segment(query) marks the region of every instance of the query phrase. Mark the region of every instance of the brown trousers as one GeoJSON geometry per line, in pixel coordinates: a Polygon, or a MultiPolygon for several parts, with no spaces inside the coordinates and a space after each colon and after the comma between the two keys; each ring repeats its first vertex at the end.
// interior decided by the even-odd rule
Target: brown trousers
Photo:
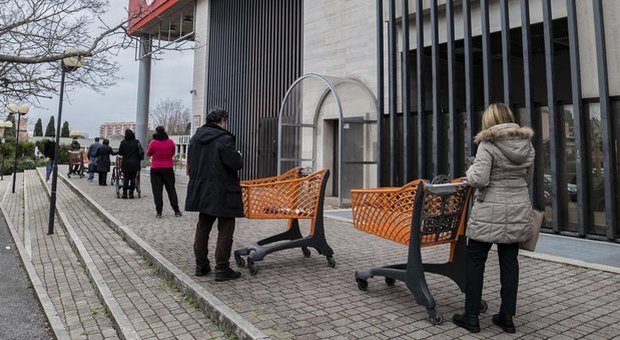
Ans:
{"type": "Polygon", "coordinates": [[[196,265],[198,267],[204,267],[209,265],[208,254],[208,246],[209,236],[213,225],[216,219],[218,219],[218,237],[216,245],[215,256],[216,265],[215,270],[222,271],[230,267],[229,262],[231,251],[235,226],[235,218],[217,217],[202,213],[200,213],[196,229],[194,244],[194,250],[196,265]]]}

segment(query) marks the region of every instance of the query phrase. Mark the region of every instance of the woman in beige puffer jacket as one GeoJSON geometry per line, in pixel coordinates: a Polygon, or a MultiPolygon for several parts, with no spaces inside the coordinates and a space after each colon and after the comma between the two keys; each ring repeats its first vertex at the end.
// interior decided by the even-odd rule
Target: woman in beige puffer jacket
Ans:
{"type": "Polygon", "coordinates": [[[453,317],[454,323],[473,332],[480,331],[478,318],[482,293],[484,270],[488,253],[493,243],[498,244],[498,253],[500,265],[501,294],[502,302],[499,313],[493,316],[493,322],[509,333],[515,333],[515,328],[512,318],[515,314],[518,285],[518,243],[530,239],[533,221],[532,210],[528,187],[532,174],[535,152],[531,142],[534,133],[532,129],[515,124],[514,116],[505,104],[491,104],[483,114],[483,130],[477,135],[475,140],[479,145],[474,163],[467,171],[467,179],[469,184],[476,189],[473,206],[466,232],[468,239],[466,278],[466,297],[465,314],[458,314],[453,317]]]}

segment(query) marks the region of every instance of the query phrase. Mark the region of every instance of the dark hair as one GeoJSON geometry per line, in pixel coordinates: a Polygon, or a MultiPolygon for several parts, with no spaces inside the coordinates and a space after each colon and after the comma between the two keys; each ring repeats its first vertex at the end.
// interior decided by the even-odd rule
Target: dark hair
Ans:
{"type": "Polygon", "coordinates": [[[157,126],[155,130],[156,130],[155,134],[153,134],[153,139],[158,140],[165,140],[169,138],[165,131],[165,128],[162,126],[157,126]]]}
{"type": "Polygon", "coordinates": [[[109,145],[109,140],[107,139],[103,139],[103,144],[105,145],[109,145]]]}
{"type": "Polygon", "coordinates": [[[125,134],[124,136],[125,140],[134,140],[135,138],[135,134],[131,129],[127,129],[125,130],[125,134]]]}
{"type": "Polygon", "coordinates": [[[209,112],[206,117],[206,122],[209,123],[219,123],[223,120],[227,121],[229,116],[229,114],[227,111],[220,107],[213,107],[209,112]]]}
{"type": "Polygon", "coordinates": [[[95,142],[99,142],[100,140],[100,138],[99,137],[95,137],[94,140],[95,142]]]}

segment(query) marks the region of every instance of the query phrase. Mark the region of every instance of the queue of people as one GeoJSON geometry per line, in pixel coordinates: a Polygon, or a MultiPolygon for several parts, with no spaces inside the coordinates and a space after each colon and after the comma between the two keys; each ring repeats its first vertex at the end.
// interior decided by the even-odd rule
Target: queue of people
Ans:
{"type": "MultiPolygon", "coordinates": [[[[510,108],[503,104],[492,104],[483,113],[482,129],[474,140],[479,145],[477,155],[467,172],[467,182],[475,189],[474,202],[467,226],[466,293],[464,313],[454,315],[453,322],[458,326],[475,333],[480,331],[479,318],[485,267],[488,253],[493,243],[498,245],[501,291],[501,308],[492,318],[493,323],[509,334],[516,331],[513,318],[516,314],[518,284],[519,280],[518,244],[530,237],[533,225],[532,208],[528,188],[532,175],[535,152],[531,142],[534,132],[530,128],[517,125],[510,108]],[[511,206],[506,206],[505,196],[511,196],[511,206]]],[[[241,273],[230,268],[231,251],[236,218],[244,215],[238,171],[243,167],[243,157],[236,147],[236,137],[226,129],[230,114],[222,108],[214,108],[206,115],[206,124],[197,129],[190,141],[187,162],[187,173],[189,180],[185,202],[185,212],[199,212],[194,236],[195,276],[206,276],[212,271],[208,255],[208,242],[213,225],[217,221],[218,234],[215,249],[215,281],[221,282],[241,278],[241,273]]],[[[157,218],[162,218],[163,206],[162,194],[165,188],[175,216],[181,216],[175,186],[173,163],[175,144],[168,136],[163,126],[158,126],[145,154],[151,159],[150,179],[157,218]]],[[[133,198],[136,174],[144,157],[144,153],[132,130],[127,130],[117,153],[112,150],[106,138],[101,145],[97,137],[87,151],[93,167],[89,169],[89,180],[98,171],[100,185],[105,185],[110,166],[110,155],[118,154],[123,156],[123,169],[125,176],[123,187],[123,198],[133,198]]],[[[50,149],[51,139],[45,143],[44,154],[53,159],[50,149]]]]}

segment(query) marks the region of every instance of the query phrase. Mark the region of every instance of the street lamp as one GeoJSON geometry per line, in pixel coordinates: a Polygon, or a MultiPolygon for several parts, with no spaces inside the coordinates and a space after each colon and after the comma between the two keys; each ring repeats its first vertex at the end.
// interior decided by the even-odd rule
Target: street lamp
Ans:
{"type": "Polygon", "coordinates": [[[13,126],[12,122],[10,121],[1,121],[0,124],[0,143],[2,146],[2,159],[0,171],[0,180],[3,180],[4,169],[4,165],[5,151],[6,153],[5,146],[4,129],[7,128],[12,128],[13,126]]]}
{"type": "Polygon", "coordinates": [[[16,180],[17,164],[17,160],[19,148],[19,139],[21,116],[25,116],[29,111],[29,105],[25,104],[18,105],[13,103],[7,105],[7,112],[13,114],[17,114],[17,123],[16,140],[15,155],[13,171],[12,193],[15,193],[16,180]]]}
{"type": "MultiPolygon", "coordinates": [[[[65,73],[74,71],[83,65],[83,56],[76,56],[72,57],[68,57],[61,60],[61,80],[59,102],[58,116],[55,139],[55,148],[53,164],[52,185],[50,199],[50,209],[48,227],[48,235],[54,234],[54,222],[56,202],[57,175],[58,171],[58,164],[57,166],[58,159],[59,145],[61,132],[62,110],[65,81],[65,73]]],[[[66,52],[76,52],[79,50],[71,49],[66,52]]]]}

